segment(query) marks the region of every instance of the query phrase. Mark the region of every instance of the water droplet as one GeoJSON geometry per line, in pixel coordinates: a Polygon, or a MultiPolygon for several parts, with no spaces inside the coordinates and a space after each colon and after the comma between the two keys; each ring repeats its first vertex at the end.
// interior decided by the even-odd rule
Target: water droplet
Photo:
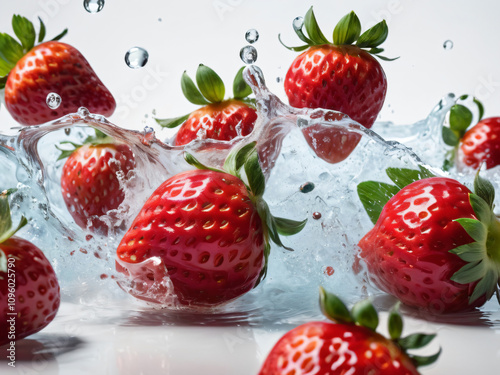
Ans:
{"type": "Polygon", "coordinates": [[[259,34],[257,30],[255,29],[250,29],[246,32],[245,37],[246,41],[251,44],[256,43],[259,38],[259,34]]]}
{"type": "Polygon", "coordinates": [[[149,56],[148,52],[144,49],[140,47],[132,47],[126,52],[125,57],[125,61],[128,66],[133,69],[136,69],[144,67],[147,64],[149,56]]]}
{"type": "Polygon", "coordinates": [[[446,40],[443,44],[443,48],[446,50],[450,50],[452,49],[454,44],[453,45],[453,41],[449,40],[446,40]]]}
{"type": "Polygon", "coordinates": [[[279,83],[283,80],[282,79],[281,77],[277,77],[276,80],[277,83],[279,83]]]}
{"type": "Polygon", "coordinates": [[[153,116],[156,116],[156,109],[152,109],[152,112],[151,112],[153,116]]]}
{"type": "Polygon", "coordinates": [[[104,0],[84,0],[83,4],[86,11],[93,14],[100,12],[103,9],[105,2],[104,0]]]}
{"type": "Polygon", "coordinates": [[[57,109],[60,105],[62,100],[60,96],[56,93],[52,93],[49,93],[46,98],[46,103],[49,108],[53,109],[57,109]]]}
{"type": "Polygon", "coordinates": [[[158,18],[158,22],[162,22],[162,18],[158,18]]]}
{"type": "Polygon", "coordinates": [[[313,219],[315,220],[319,220],[322,216],[323,215],[319,212],[314,212],[312,215],[313,219]]]}
{"type": "Polygon", "coordinates": [[[64,131],[67,136],[69,136],[71,133],[71,128],[65,128],[64,131]]]}
{"type": "Polygon", "coordinates": [[[147,125],[144,129],[143,134],[142,143],[149,146],[152,144],[155,138],[155,132],[153,128],[148,126],[147,125]]]}
{"type": "Polygon", "coordinates": [[[299,16],[300,17],[296,17],[293,21],[292,24],[295,31],[300,30],[302,29],[304,22],[304,21],[303,17],[299,16]]]}
{"type": "Polygon", "coordinates": [[[246,64],[253,64],[257,59],[257,51],[254,46],[248,45],[247,45],[240,50],[240,57],[242,61],[246,64]]]}
{"type": "Polygon", "coordinates": [[[90,113],[88,109],[84,107],[80,107],[78,110],[78,115],[79,115],[83,118],[89,117],[90,113]]]}
{"type": "Polygon", "coordinates": [[[306,182],[300,186],[300,191],[303,193],[308,193],[314,190],[315,186],[314,183],[310,182],[306,182]]]}
{"type": "Polygon", "coordinates": [[[333,275],[335,271],[333,267],[329,266],[327,266],[324,271],[328,276],[332,276],[333,275]]]}

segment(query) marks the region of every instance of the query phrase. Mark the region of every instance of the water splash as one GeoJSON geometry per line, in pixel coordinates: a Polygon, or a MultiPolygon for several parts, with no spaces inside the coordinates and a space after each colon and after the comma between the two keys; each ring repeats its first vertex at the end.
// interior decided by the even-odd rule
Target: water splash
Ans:
{"type": "Polygon", "coordinates": [[[138,69],[143,67],[147,64],[149,57],[149,53],[144,48],[138,47],[132,47],[126,52],[125,57],[125,61],[128,66],[133,69],[138,69]]]}
{"type": "Polygon", "coordinates": [[[100,12],[103,8],[105,4],[105,0],[84,0],[83,4],[86,11],[92,14],[94,14],[100,12]]]}
{"type": "Polygon", "coordinates": [[[256,48],[251,45],[247,45],[240,50],[240,57],[242,61],[246,64],[252,64],[256,62],[257,58],[257,52],[256,48]]]}

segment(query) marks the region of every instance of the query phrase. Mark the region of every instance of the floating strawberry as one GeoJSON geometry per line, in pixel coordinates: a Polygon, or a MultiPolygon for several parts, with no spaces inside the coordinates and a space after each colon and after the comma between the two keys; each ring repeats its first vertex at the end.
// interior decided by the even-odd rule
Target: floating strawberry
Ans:
{"type": "Polygon", "coordinates": [[[325,316],[336,323],[322,321],[305,323],[286,333],[276,344],[267,357],[258,375],[316,375],[339,374],[362,375],[368,374],[413,375],[419,374],[416,367],[434,364],[441,352],[426,357],[407,354],[408,350],[422,348],[432,341],[436,335],[417,334],[401,337],[403,329],[403,321],[396,307],[390,312],[388,322],[389,339],[376,332],[379,321],[377,312],[371,302],[363,301],[355,304],[351,312],[338,297],[320,289],[320,305],[325,316]]]}
{"type": "MultiPolygon", "coordinates": [[[[311,6],[302,23],[297,18],[294,22],[294,29],[299,38],[306,44],[299,47],[289,47],[283,44],[288,49],[299,52],[306,50],[294,60],[285,77],[284,86],[290,105],[299,108],[321,108],[335,110],[344,113],[367,128],[372,126],[384,103],[387,87],[386,76],[380,64],[373,56],[388,60],[379,54],[384,51],[379,46],[384,42],[388,34],[388,29],[384,20],[361,34],[361,24],[354,11],[343,17],[336,26],[333,33],[333,44],[324,36],[318,25],[311,6]]],[[[324,132],[318,135],[306,129],[303,131],[306,139],[320,158],[332,163],[339,162],[349,154],[348,149],[353,150],[359,141],[361,135],[332,128],[326,138],[324,132]],[[339,155],[337,149],[342,149],[339,155]]]]}
{"type": "Polygon", "coordinates": [[[40,29],[38,37],[39,44],[35,46],[36,33],[32,23],[22,16],[14,15],[12,21],[13,30],[21,43],[17,42],[14,38],[4,33],[0,33],[0,89],[5,86],[5,100],[6,108],[15,120],[23,125],[38,125],[60,117],[66,114],[75,112],[81,107],[86,107],[89,111],[109,117],[115,110],[116,104],[112,95],[99,79],[83,55],[75,48],[58,40],[66,34],[67,29],[50,41],[42,43],[45,36],[45,26],[40,18],[40,29]],[[52,93],[58,94],[62,100],[58,108],[51,108],[46,104],[47,96],[52,93]]]}
{"type": "Polygon", "coordinates": [[[242,77],[243,67],[238,71],[233,84],[233,92],[234,98],[224,100],[225,88],[223,81],[213,70],[206,66],[200,64],[197,70],[196,77],[197,87],[185,71],[182,77],[181,84],[184,95],[191,103],[204,106],[188,115],[170,119],[155,119],[162,127],[173,128],[183,124],[178,131],[175,140],[175,145],[184,145],[195,139],[212,139],[229,141],[239,135],[244,136],[250,134],[258,116],[251,100],[247,98],[252,92],[242,77]]]}
{"type": "Polygon", "coordinates": [[[475,193],[454,179],[432,176],[425,168],[418,171],[391,168],[386,171],[395,185],[370,181],[361,183],[358,187],[359,196],[375,225],[359,242],[360,255],[365,261],[371,278],[380,289],[395,296],[406,304],[428,310],[434,313],[443,313],[469,310],[482,305],[495,293],[500,277],[500,223],[493,211],[494,191],[491,184],[477,175],[474,184],[475,193]]]}
{"type": "Polygon", "coordinates": [[[305,221],[299,222],[272,216],[266,203],[262,198],[265,182],[259,163],[255,144],[251,143],[228,157],[224,167],[225,171],[207,169],[191,156],[187,155],[186,160],[201,169],[184,172],[169,178],[149,198],[123,238],[117,249],[117,270],[127,275],[135,286],[131,292],[137,297],[155,302],[163,301],[167,292],[159,286],[163,284],[163,278],[168,276],[179,302],[184,305],[203,306],[212,306],[227,302],[245,293],[254,287],[265,277],[267,270],[267,261],[270,250],[269,238],[278,245],[284,247],[279,236],[295,234],[303,228],[305,221]],[[162,262],[155,261],[156,269],[140,267],[152,259],[157,259],[162,262]],[[242,168],[249,181],[247,186],[240,178],[242,168]],[[155,281],[156,286],[148,289],[144,285],[155,281]],[[162,275],[161,270],[167,270],[162,275]]]}
{"type": "Polygon", "coordinates": [[[63,150],[58,160],[68,157],[62,169],[61,186],[64,200],[72,217],[80,227],[99,232],[106,232],[109,227],[106,221],[101,220],[102,215],[107,215],[110,211],[118,208],[125,198],[123,187],[135,167],[135,158],[130,147],[124,144],[117,143],[110,137],[101,132],[96,130],[96,135],[86,139],[83,145],[67,142],[61,143],[69,143],[75,148],[71,150],[63,150]]]}
{"type": "Polygon", "coordinates": [[[23,217],[17,227],[13,229],[8,201],[7,192],[2,192],[0,196],[0,346],[26,337],[39,331],[49,324],[55,317],[60,304],[60,289],[55,273],[50,263],[41,250],[31,243],[13,235],[26,224],[27,220],[23,217]]]}

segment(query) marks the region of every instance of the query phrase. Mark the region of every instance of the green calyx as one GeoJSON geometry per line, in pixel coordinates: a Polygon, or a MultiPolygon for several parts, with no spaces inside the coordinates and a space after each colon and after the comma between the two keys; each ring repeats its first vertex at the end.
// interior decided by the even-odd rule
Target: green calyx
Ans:
{"type": "Polygon", "coordinates": [[[9,195],[16,191],[14,189],[10,189],[4,191],[0,193],[0,243],[2,243],[14,235],[20,229],[27,224],[27,219],[23,216],[20,221],[18,225],[14,228],[13,226],[8,198],[9,195]]]}
{"type": "Polygon", "coordinates": [[[450,108],[448,122],[448,126],[442,126],[442,137],[445,144],[453,148],[447,152],[443,167],[444,170],[449,170],[453,165],[456,157],[456,153],[461,140],[472,124],[480,121],[484,114],[484,106],[477,98],[473,97],[471,98],[467,95],[462,95],[456,100],[454,105],[450,108]],[[474,116],[470,108],[471,105],[476,107],[477,111],[477,121],[473,121],[474,116]]]}
{"type": "Polygon", "coordinates": [[[222,170],[208,167],[199,162],[193,155],[185,152],[185,158],[188,163],[199,169],[205,169],[223,173],[228,173],[233,175],[243,181],[249,193],[250,198],[257,210],[264,226],[265,249],[264,252],[265,264],[257,281],[256,286],[266,277],[267,271],[268,258],[270,254],[270,240],[280,247],[292,251],[292,249],[284,245],[280,239],[280,235],[287,236],[293,235],[299,233],[305,226],[307,219],[301,221],[297,221],[273,216],[270,211],[269,207],[263,198],[265,187],[265,178],[261,168],[255,142],[252,142],[230,153],[226,159],[222,170]]]}
{"type": "Polygon", "coordinates": [[[311,7],[306,14],[303,20],[296,18],[293,24],[294,29],[299,39],[305,43],[305,45],[294,47],[290,47],[284,44],[281,40],[281,35],[278,36],[282,45],[291,50],[298,52],[303,51],[310,47],[328,44],[337,46],[348,45],[354,45],[386,61],[396,60],[379,55],[385,50],[379,47],[386,39],[388,35],[388,28],[385,20],[381,21],[371,28],[362,33],[361,24],[356,14],[352,11],[341,19],[334,28],[333,35],[333,43],[328,40],[320,29],[313,11],[313,7],[311,7]]]}
{"type": "MultiPolygon", "coordinates": [[[[0,89],[4,88],[8,75],[22,57],[35,46],[35,43],[42,43],[45,37],[46,29],[43,21],[39,17],[40,25],[38,36],[38,39],[33,23],[26,18],[19,15],[13,15],[12,22],[12,28],[18,40],[6,33],[0,33],[0,89]]],[[[51,40],[53,41],[61,39],[67,32],[67,28],[61,33],[52,39],[51,40]]]]}
{"type": "Polygon", "coordinates": [[[113,143],[113,138],[107,135],[98,129],[94,129],[95,131],[95,135],[90,135],[84,140],[82,144],[77,143],[69,141],[63,141],[58,145],[54,145],[61,153],[57,160],[61,160],[66,158],[70,156],[71,154],[84,145],[88,144],[95,145],[113,143]],[[69,148],[61,148],[60,145],[69,145],[69,148]]]}
{"type": "MultiPolygon", "coordinates": [[[[222,80],[216,72],[207,66],[199,64],[196,74],[196,85],[186,72],[183,73],[181,80],[181,85],[183,93],[187,100],[196,105],[205,106],[211,104],[220,103],[224,101],[225,95],[225,86],[222,80]]],[[[245,67],[241,67],[237,73],[233,81],[233,98],[244,102],[253,106],[253,100],[247,97],[253,92],[250,87],[245,81],[243,77],[243,71],[245,67]]],[[[191,113],[179,117],[163,119],[155,118],[155,121],[161,126],[167,128],[174,128],[185,122],[191,113]]]]}
{"type": "MultiPolygon", "coordinates": [[[[368,300],[364,300],[357,303],[349,310],[342,300],[334,294],[327,292],[324,288],[320,287],[320,297],[319,301],[320,307],[324,315],[329,319],[339,324],[352,324],[368,328],[375,333],[379,323],[378,313],[372,303],[368,300]]],[[[430,356],[420,356],[409,354],[408,350],[424,348],[427,345],[435,338],[436,334],[425,334],[417,333],[402,337],[403,327],[403,320],[399,310],[399,304],[398,302],[389,313],[388,320],[388,329],[390,340],[400,348],[410,359],[416,367],[420,367],[434,363],[439,357],[441,350],[430,356]]]]}

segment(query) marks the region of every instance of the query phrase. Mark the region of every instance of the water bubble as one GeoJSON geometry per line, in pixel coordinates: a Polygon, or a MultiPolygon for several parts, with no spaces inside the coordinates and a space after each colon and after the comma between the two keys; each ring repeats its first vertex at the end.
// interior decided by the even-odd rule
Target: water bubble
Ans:
{"type": "Polygon", "coordinates": [[[296,17],[293,21],[292,24],[295,31],[300,30],[301,30],[304,24],[304,20],[303,17],[299,16],[300,17],[296,17]]]}
{"type": "Polygon", "coordinates": [[[100,12],[103,9],[105,2],[104,0],[84,0],[83,4],[86,11],[93,14],[100,12]]]}
{"type": "Polygon", "coordinates": [[[46,98],[46,102],[47,106],[51,109],[57,109],[60,105],[62,100],[60,96],[56,93],[52,93],[49,93],[46,98]]]}
{"type": "Polygon", "coordinates": [[[247,45],[240,50],[240,57],[242,61],[246,64],[253,64],[257,59],[257,51],[254,46],[248,45],[247,45]]]}
{"type": "Polygon", "coordinates": [[[67,136],[69,136],[71,133],[71,128],[65,128],[64,131],[67,136]]]}
{"type": "Polygon", "coordinates": [[[454,44],[453,45],[453,41],[449,40],[446,40],[443,44],[443,48],[446,50],[450,50],[452,49],[454,44]]]}
{"type": "Polygon", "coordinates": [[[79,116],[80,115],[83,118],[89,117],[90,113],[88,109],[84,107],[80,107],[77,112],[79,116]]]}
{"type": "Polygon", "coordinates": [[[143,133],[143,136],[141,142],[145,145],[150,146],[153,142],[155,138],[155,132],[153,128],[148,126],[145,126],[143,133]]]}
{"type": "Polygon", "coordinates": [[[140,47],[132,47],[126,52],[125,57],[125,61],[128,66],[133,69],[136,69],[144,67],[147,64],[149,56],[148,52],[144,49],[140,47]]]}
{"type": "Polygon", "coordinates": [[[300,186],[300,191],[303,193],[308,193],[314,190],[315,186],[314,183],[310,182],[306,182],[300,186]]]}
{"type": "Polygon", "coordinates": [[[162,18],[158,18],[158,22],[162,22],[162,18]]]}
{"type": "Polygon", "coordinates": [[[255,43],[259,38],[259,34],[257,30],[255,29],[250,29],[246,32],[245,37],[246,41],[251,44],[255,43]]]}
{"type": "Polygon", "coordinates": [[[319,220],[322,216],[323,215],[319,212],[314,212],[312,215],[313,219],[315,220],[319,220]]]}

